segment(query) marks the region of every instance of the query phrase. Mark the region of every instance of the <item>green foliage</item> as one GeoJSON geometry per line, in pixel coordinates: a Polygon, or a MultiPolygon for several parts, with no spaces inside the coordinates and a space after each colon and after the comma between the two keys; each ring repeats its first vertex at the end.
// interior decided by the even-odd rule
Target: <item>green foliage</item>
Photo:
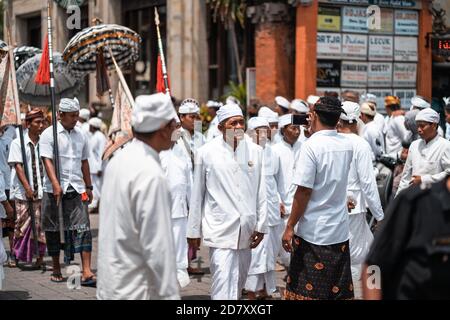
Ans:
{"type": "Polygon", "coordinates": [[[241,105],[242,106],[246,106],[247,102],[246,89],[245,84],[238,84],[234,82],[230,81],[229,84],[229,88],[227,92],[222,98],[224,102],[228,96],[233,96],[238,99],[241,105]]]}
{"type": "Polygon", "coordinates": [[[206,0],[206,2],[209,6],[213,13],[213,18],[216,23],[219,17],[221,21],[227,28],[230,23],[234,23],[237,21],[243,26],[244,26],[247,4],[247,0],[206,0]]]}

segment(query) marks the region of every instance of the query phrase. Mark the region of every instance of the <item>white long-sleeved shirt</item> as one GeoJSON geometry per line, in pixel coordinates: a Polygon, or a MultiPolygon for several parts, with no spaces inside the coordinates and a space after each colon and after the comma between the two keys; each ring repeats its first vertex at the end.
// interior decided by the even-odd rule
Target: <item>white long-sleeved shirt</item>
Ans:
{"type": "Polygon", "coordinates": [[[215,138],[216,137],[222,135],[222,133],[218,128],[219,121],[217,115],[210,123],[209,127],[206,133],[206,142],[208,142],[215,138]]]}
{"type": "Polygon", "coordinates": [[[446,123],[446,127],[445,138],[448,140],[450,140],[450,123],[446,123]]]}
{"type": "Polygon", "coordinates": [[[12,126],[8,126],[0,137],[0,169],[3,175],[5,183],[5,189],[10,191],[11,185],[11,168],[8,163],[9,152],[12,141],[16,138],[16,129],[12,126]]]}
{"type": "Polygon", "coordinates": [[[373,120],[377,126],[379,130],[382,134],[384,134],[385,126],[385,117],[379,113],[376,113],[373,120]]]}
{"type": "Polygon", "coordinates": [[[290,213],[296,189],[296,186],[291,183],[293,179],[295,170],[299,164],[300,165],[298,161],[302,144],[299,140],[292,146],[283,139],[281,142],[275,144],[272,149],[277,155],[281,161],[281,165],[280,169],[285,184],[283,189],[279,189],[285,193],[280,193],[280,201],[285,205],[286,213],[288,216],[290,213]]]}
{"type": "Polygon", "coordinates": [[[267,214],[266,191],[262,148],[245,138],[239,143],[235,151],[224,140],[220,135],[199,149],[196,157],[194,177],[189,213],[187,238],[203,238],[203,243],[208,247],[227,249],[245,249],[250,247],[250,238],[254,231],[267,233],[267,214]]]}
{"type": "Polygon", "coordinates": [[[99,171],[102,171],[102,165],[103,161],[102,158],[107,142],[105,135],[101,131],[97,130],[90,136],[88,144],[89,146],[89,156],[88,160],[91,174],[98,174],[99,171]]]}
{"type": "Polygon", "coordinates": [[[407,159],[403,171],[397,194],[410,185],[410,182],[413,176],[421,176],[422,183],[427,184],[434,183],[443,180],[446,176],[450,174],[450,141],[446,140],[438,135],[427,143],[422,139],[419,139],[411,143],[407,159]]]}
{"type": "Polygon", "coordinates": [[[171,215],[172,219],[182,218],[188,216],[189,187],[191,173],[186,161],[175,155],[173,149],[163,151],[159,154],[161,161],[161,166],[165,174],[171,195],[171,209],[172,207],[171,215]]]}
{"type": "Polygon", "coordinates": [[[159,157],[156,151],[146,144],[138,140],[134,139],[119,153],[112,158],[106,167],[100,205],[97,298],[118,300],[125,299],[136,300],[179,299],[179,291],[177,279],[174,242],[171,228],[170,205],[170,195],[165,177],[159,161],[159,157]]]}
{"type": "Polygon", "coordinates": [[[373,168],[372,155],[372,151],[368,142],[362,138],[355,134],[341,134],[351,140],[353,147],[353,157],[348,178],[347,191],[347,196],[351,196],[356,202],[355,208],[351,210],[350,214],[366,213],[369,206],[370,211],[377,221],[381,221],[384,217],[384,215],[377,187],[375,175],[373,168]]]}
{"type": "Polygon", "coordinates": [[[362,135],[365,140],[369,143],[374,159],[376,159],[385,153],[385,146],[384,139],[382,133],[379,128],[379,125],[373,121],[371,121],[366,124],[363,129],[363,133],[362,135]]]}
{"type": "Polygon", "coordinates": [[[386,153],[393,158],[397,158],[398,153],[402,150],[402,141],[408,140],[409,132],[406,128],[404,124],[404,119],[405,119],[403,115],[396,116],[390,116],[388,119],[386,129],[386,143],[385,147],[386,149],[386,153]]]}

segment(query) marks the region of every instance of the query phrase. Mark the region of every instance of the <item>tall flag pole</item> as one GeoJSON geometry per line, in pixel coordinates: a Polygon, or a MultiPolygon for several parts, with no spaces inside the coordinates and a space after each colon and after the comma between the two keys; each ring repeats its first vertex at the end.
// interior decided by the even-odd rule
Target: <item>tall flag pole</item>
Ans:
{"type": "Polygon", "coordinates": [[[161,63],[162,75],[162,79],[160,75],[157,76],[157,91],[160,92],[164,92],[164,90],[166,94],[170,95],[169,81],[168,76],[163,46],[160,30],[160,21],[158,12],[156,6],[155,9],[155,22],[157,31],[158,45],[159,52],[158,63],[158,70],[160,66],[161,63]],[[165,88],[162,88],[162,84],[163,84],[165,88]],[[163,83],[160,82],[162,81],[163,79],[163,83]]]}

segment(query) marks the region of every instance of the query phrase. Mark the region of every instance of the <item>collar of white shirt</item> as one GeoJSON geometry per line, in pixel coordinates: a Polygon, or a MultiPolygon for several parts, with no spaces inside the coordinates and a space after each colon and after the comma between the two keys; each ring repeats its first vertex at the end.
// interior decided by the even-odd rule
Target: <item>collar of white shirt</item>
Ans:
{"type": "Polygon", "coordinates": [[[150,155],[152,157],[159,163],[161,163],[160,160],[160,158],[158,152],[149,145],[142,141],[135,138],[132,143],[143,148],[146,154],[150,155]]]}

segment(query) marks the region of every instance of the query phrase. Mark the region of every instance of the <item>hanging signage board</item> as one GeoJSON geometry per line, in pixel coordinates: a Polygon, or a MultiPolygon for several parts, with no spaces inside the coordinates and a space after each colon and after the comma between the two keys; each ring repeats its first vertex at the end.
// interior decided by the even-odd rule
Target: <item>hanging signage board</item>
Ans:
{"type": "Polygon", "coordinates": [[[341,59],[341,44],[342,40],[341,34],[337,33],[327,33],[317,32],[317,59],[341,59]]]}
{"type": "Polygon", "coordinates": [[[368,33],[367,20],[367,7],[356,7],[346,6],[342,8],[342,31],[347,32],[364,33],[368,33]]]}
{"type": "Polygon", "coordinates": [[[342,36],[342,56],[344,59],[365,60],[367,59],[367,42],[368,40],[367,35],[347,34],[343,33],[342,36]]]}
{"type": "Polygon", "coordinates": [[[394,40],[392,36],[370,35],[369,38],[369,48],[368,52],[369,60],[380,61],[393,61],[393,44],[394,40]]]}
{"type": "Polygon", "coordinates": [[[416,94],[416,90],[414,89],[395,89],[394,91],[394,95],[400,98],[401,102],[401,105],[403,109],[407,109],[409,110],[411,106],[411,98],[415,96],[416,94]]]}
{"type": "Polygon", "coordinates": [[[392,63],[380,62],[369,62],[368,67],[368,86],[377,87],[392,87],[392,63]]]}
{"type": "Polygon", "coordinates": [[[448,57],[450,56],[450,37],[446,36],[448,37],[433,38],[432,41],[432,50],[434,55],[448,57]]]}
{"type": "Polygon", "coordinates": [[[417,37],[407,37],[396,36],[394,39],[394,61],[418,61],[418,44],[417,37]]]}
{"type": "Polygon", "coordinates": [[[369,33],[384,34],[388,34],[390,35],[394,33],[394,11],[395,10],[391,9],[382,8],[381,11],[381,29],[379,29],[369,30],[369,33]]]}
{"type": "Polygon", "coordinates": [[[335,31],[339,32],[340,31],[341,23],[341,17],[340,8],[328,7],[319,7],[318,20],[318,30],[321,31],[335,31]]]}
{"type": "Polygon", "coordinates": [[[346,87],[367,87],[367,78],[368,66],[366,62],[343,61],[341,67],[341,86],[346,87]]]}
{"type": "Polygon", "coordinates": [[[420,9],[422,8],[420,0],[319,0],[319,3],[337,4],[358,5],[366,5],[364,6],[373,5],[377,5],[381,7],[399,8],[410,9],[420,9]]]}
{"type": "Polygon", "coordinates": [[[417,64],[413,63],[394,63],[393,68],[393,87],[416,87],[417,69],[417,64]]]}
{"type": "Polygon", "coordinates": [[[331,60],[317,60],[317,87],[340,87],[340,83],[341,61],[331,60]]]}
{"type": "Polygon", "coordinates": [[[419,15],[417,11],[405,10],[395,10],[395,34],[400,35],[419,35],[419,15]]]}
{"type": "Polygon", "coordinates": [[[383,110],[384,106],[384,99],[385,97],[393,94],[393,93],[392,89],[382,88],[369,88],[368,91],[368,93],[374,94],[376,96],[377,110],[383,110]]]}

